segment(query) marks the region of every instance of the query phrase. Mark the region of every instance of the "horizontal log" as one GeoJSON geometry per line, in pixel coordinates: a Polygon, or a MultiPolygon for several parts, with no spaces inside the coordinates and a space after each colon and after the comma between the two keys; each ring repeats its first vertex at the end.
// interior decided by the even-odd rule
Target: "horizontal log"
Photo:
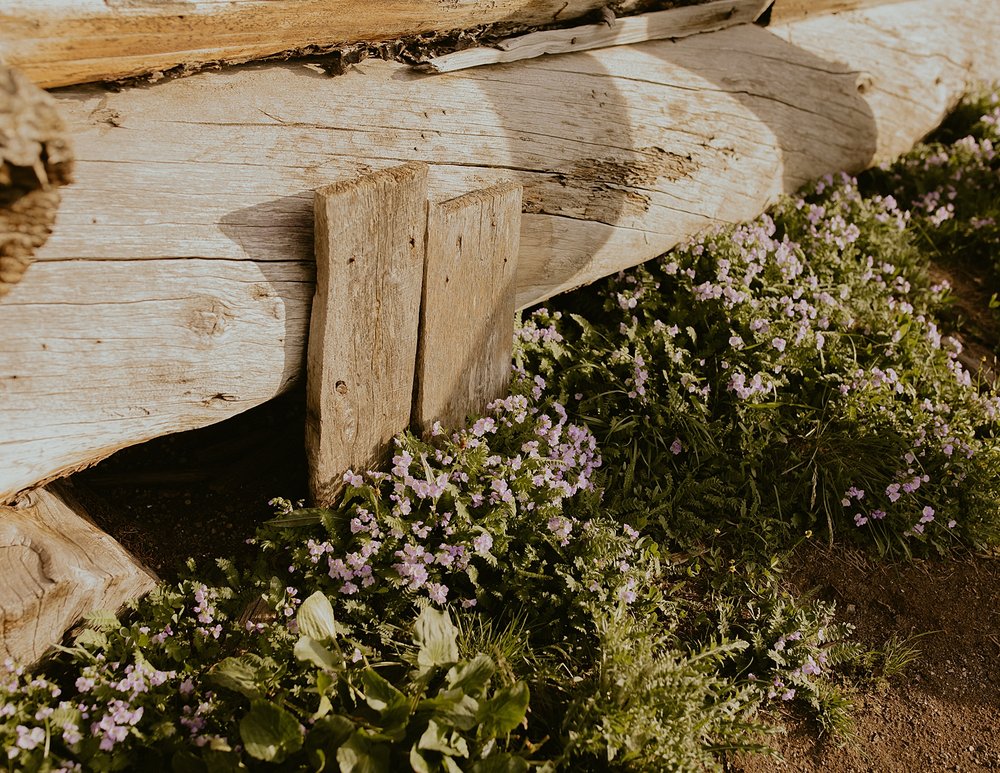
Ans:
{"type": "Polygon", "coordinates": [[[655,256],[714,223],[746,220],[810,178],[839,169],[857,170],[904,151],[936,125],[974,79],[1000,78],[1000,6],[991,0],[914,0],[878,8],[804,20],[771,30],[748,25],[672,42],[653,42],[442,75],[422,75],[395,63],[367,62],[341,78],[327,79],[300,65],[255,66],[204,74],[113,94],[88,86],[57,95],[76,142],[76,183],[66,187],[56,229],[25,279],[0,301],[0,502],[4,495],[138,441],[224,419],[286,390],[301,373],[313,278],[312,191],[325,184],[414,159],[430,164],[430,195],[438,201],[504,181],[523,184],[524,200],[517,279],[519,308],[655,256]]]}
{"type": "MultiPolygon", "coordinates": [[[[487,2],[418,0],[229,0],[7,0],[0,7],[0,61],[20,68],[39,85],[50,87],[136,76],[177,67],[197,68],[211,62],[239,63],[296,50],[327,49],[344,44],[375,41],[489,25],[537,26],[567,21],[601,8],[608,0],[491,0],[487,2]]],[[[635,0],[627,0],[616,5],[631,6],[635,0]]]]}

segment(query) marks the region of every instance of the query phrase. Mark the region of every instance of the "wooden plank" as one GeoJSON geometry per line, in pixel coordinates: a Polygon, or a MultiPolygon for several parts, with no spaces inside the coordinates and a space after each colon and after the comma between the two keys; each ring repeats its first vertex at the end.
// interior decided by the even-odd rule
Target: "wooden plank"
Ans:
{"type": "Polygon", "coordinates": [[[153,436],[210,424],[262,403],[290,387],[304,371],[305,336],[313,290],[313,189],[412,158],[431,164],[430,195],[437,202],[507,180],[525,185],[517,278],[517,306],[523,307],[660,254],[709,225],[753,218],[779,195],[822,173],[860,169],[904,151],[934,127],[972,81],[1000,79],[1000,5],[990,0],[914,0],[908,3],[827,16],[767,29],[746,25],[672,42],[651,42],[431,77],[388,63],[366,63],[343,77],[328,80],[294,64],[231,69],[116,93],[86,87],[56,94],[76,144],[76,182],[65,187],[55,230],[25,277],[0,302],[0,503],[22,488],[153,436]]]}
{"type": "Polygon", "coordinates": [[[0,619],[0,659],[8,657],[22,663],[33,663],[52,645],[58,643],[69,628],[86,613],[99,609],[114,610],[152,590],[157,584],[156,576],[143,567],[120,545],[90,522],[66,489],[51,490],[41,489],[29,494],[15,507],[0,507],[0,619]]]}
{"type": "MultiPolygon", "coordinates": [[[[535,26],[563,22],[599,9],[606,0],[491,0],[487,2],[444,2],[437,0],[291,0],[6,0],[0,6],[0,60],[24,70],[37,84],[48,87],[134,76],[181,67],[189,70],[214,62],[237,63],[297,50],[320,51],[362,41],[382,41],[428,33],[440,33],[484,25],[535,26]]],[[[621,5],[632,6],[637,0],[625,0],[621,5]]]]}
{"type": "Polygon", "coordinates": [[[318,505],[330,505],[342,487],[345,470],[373,469],[383,461],[393,437],[408,426],[410,417],[425,249],[428,168],[425,164],[411,163],[322,188],[316,192],[316,289],[310,326],[307,371],[306,443],[312,497],[318,505]]]}
{"type": "Polygon", "coordinates": [[[430,208],[414,406],[414,424],[424,432],[438,419],[446,427],[461,427],[469,415],[481,415],[489,402],[506,394],[511,369],[522,193],[520,184],[510,183],[471,193],[430,208]]]}
{"type": "Polygon", "coordinates": [[[560,54],[670,38],[674,39],[720,30],[729,27],[753,22],[770,6],[773,0],[718,0],[700,5],[683,7],[618,19],[614,24],[581,25],[563,29],[536,32],[502,41],[491,47],[470,48],[429,59],[424,66],[436,72],[450,72],[487,65],[519,61],[545,55],[560,54]]]}

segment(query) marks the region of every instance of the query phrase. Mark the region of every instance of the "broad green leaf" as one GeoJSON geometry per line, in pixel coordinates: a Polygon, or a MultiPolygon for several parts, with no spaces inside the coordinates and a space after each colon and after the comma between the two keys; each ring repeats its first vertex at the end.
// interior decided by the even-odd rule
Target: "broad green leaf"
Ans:
{"type": "Polygon", "coordinates": [[[485,654],[479,653],[470,662],[457,665],[448,672],[447,682],[450,689],[460,689],[467,693],[473,694],[478,693],[485,688],[495,671],[495,666],[491,658],[485,654]]]}
{"type": "Polygon", "coordinates": [[[529,700],[529,691],[526,682],[517,682],[516,684],[498,691],[493,698],[482,703],[478,715],[481,725],[481,732],[487,737],[498,737],[508,734],[524,721],[529,700]]]}
{"type": "Polygon", "coordinates": [[[311,663],[324,671],[333,672],[341,670],[344,666],[344,661],[342,655],[323,646],[316,640],[307,636],[302,636],[295,644],[293,650],[295,656],[298,660],[311,663]]]}
{"type": "Polygon", "coordinates": [[[431,712],[438,721],[463,730],[468,730],[472,728],[478,723],[479,703],[473,698],[460,689],[442,691],[433,698],[421,700],[417,707],[418,712],[431,712]]]}
{"type": "Polygon", "coordinates": [[[411,711],[411,705],[406,696],[373,670],[369,668],[362,671],[362,680],[364,684],[366,703],[373,709],[380,712],[382,731],[394,740],[401,740],[404,735],[411,711]]]}
{"type": "Polygon", "coordinates": [[[332,771],[338,769],[339,765],[333,761],[335,756],[335,750],[350,738],[355,729],[354,723],[349,719],[341,715],[329,715],[315,722],[310,729],[306,739],[305,745],[310,757],[316,764],[316,771],[332,771]]]}
{"type": "Polygon", "coordinates": [[[389,773],[389,748],[383,744],[374,743],[356,731],[347,741],[337,749],[337,759],[340,766],[341,773],[389,773]]]}
{"type": "Polygon", "coordinates": [[[443,757],[442,762],[446,773],[463,773],[461,767],[450,757],[443,757]]]}
{"type": "Polygon", "coordinates": [[[505,753],[491,756],[483,760],[478,761],[471,766],[469,773],[526,773],[528,766],[527,762],[521,757],[505,753]]]}
{"type": "Polygon", "coordinates": [[[468,757],[468,747],[466,741],[457,731],[451,730],[440,725],[432,719],[418,742],[418,748],[430,751],[436,751],[448,756],[468,757]]]}
{"type": "Polygon", "coordinates": [[[300,633],[321,642],[336,638],[337,630],[332,606],[328,598],[322,592],[318,591],[307,598],[300,607],[296,619],[300,633]]]}
{"type": "Polygon", "coordinates": [[[416,743],[411,749],[409,755],[409,762],[414,773],[432,773],[433,769],[421,754],[416,743]]]}
{"type": "Polygon", "coordinates": [[[415,624],[414,641],[419,647],[418,664],[421,668],[450,665],[456,662],[459,657],[457,644],[458,630],[454,625],[446,611],[439,611],[429,607],[422,611],[415,624]]]}
{"type": "Polygon", "coordinates": [[[254,700],[249,713],[241,719],[239,724],[241,737],[247,753],[252,757],[263,761],[280,763],[290,754],[300,750],[303,742],[303,733],[298,722],[293,715],[284,709],[267,701],[254,700]]]}
{"type": "Polygon", "coordinates": [[[210,671],[209,675],[210,681],[220,686],[234,691],[252,699],[262,697],[256,679],[262,670],[263,662],[259,657],[252,655],[244,656],[227,658],[210,671]]]}

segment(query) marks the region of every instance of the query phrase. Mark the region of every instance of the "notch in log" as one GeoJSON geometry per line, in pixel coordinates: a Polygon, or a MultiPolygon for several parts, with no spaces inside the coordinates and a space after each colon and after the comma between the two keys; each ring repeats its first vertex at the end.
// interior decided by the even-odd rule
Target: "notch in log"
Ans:
{"type": "Polygon", "coordinates": [[[157,583],[155,575],[141,565],[118,543],[89,520],[79,505],[63,487],[52,487],[27,493],[17,505],[0,509],[0,660],[9,657],[21,663],[33,663],[51,646],[59,642],[66,631],[85,614],[98,609],[115,610],[154,589],[157,583]]]}
{"type": "Polygon", "coordinates": [[[406,428],[410,419],[425,250],[428,165],[411,163],[319,189],[315,201],[315,226],[317,279],[308,341],[306,447],[309,462],[311,494],[316,505],[331,506],[343,486],[344,471],[378,467],[384,459],[394,436],[406,428]]]}
{"type": "Polygon", "coordinates": [[[491,400],[504,396],[509,382],[514,328],[517,259],[520,241],[522,185],[508,182],[430,207],[414,405],[414,423],[419,431],[427,431],[437,419],[449,427],[461,426],[469,415],[481,414],[491,400]]]}

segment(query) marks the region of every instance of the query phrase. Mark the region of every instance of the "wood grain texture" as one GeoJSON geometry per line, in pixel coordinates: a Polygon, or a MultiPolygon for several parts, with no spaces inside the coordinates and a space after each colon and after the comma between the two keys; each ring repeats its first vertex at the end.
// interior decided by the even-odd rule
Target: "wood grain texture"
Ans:
{"type": "Polygon", "coordinates": [[[414,407],[414,424],[423,432],[439,419],[446,428],[462,426],[469,415],[481,415],[489,401],[505,395],[511,370],[522,193],[520,184],[503,184],[431,206],[427,223],[427,243],[414,407]]]}
{"type": "Polygon", "coordinates": [[[514,62],[545,55],[560,54],[670,38],[678,38],[715,31],[740,24],[753,23],[771,4],[772,0],[720,0],[696,6],[683,7],[618,19],[614,25],[605,24],[581,25],[565,29],[534,32],[502,41],[491,47],[475,47],[429,59],[424,65],[435,72],[450,72],[494,64],[514,62]]]}
{"type": "Polygon", "coordinates": [[[239,63],[294,50],[321,50],[361,41],[378,41],[490,24],[543,25],[569,20],[600,8],[607,0],[489,0],[485,2],[426,0],[244,0],[6,0],[0,6],[0,61],[22,68],[39,86],[50,87],[133,76],[180,67],[195,68],[211,62],[239,63]]]}
{"type": "Polygon", "coordinates": [[[306,451],[309,462],[311,494],[316,505],[330,506],[343,485],[344,471],[374,469],[383,461],[394,436],[408,427],[411,411],[425,249],[428,168],[425,164],[409,163],[322,188],[316,192],[316,289],[310,326],[307,365],[306,451]]]}
{"type": "Polygon", "coordinates": [[[782,24],[806,18],[869,8],[903,2],[908,0],[775,0],[769,17],[772,24],[782,24]]]}
{"type": "Polygon", "coordinates": [[[147,593],[156,586],[157,580],[116,542],[87,519],[67,491],[40,489],[30,494],[18,506],[0,508],[0,619],[0,659],[8,657],[22,663],[33,663],[52,645],[59,642],[66,631],[85,614],[98,609],[117,610],[126,603],[147,593]]]}
{"type": "Polygon", "coordinates": [[[64,188],[56,229],[25,278],[0,303],[0,501],[19,489],[149,437],[212,423],[259,404],[289,387],[302,372],[313,279],[313,190],[326,184],[414,159],[430,164],[430,196],[437,202],[510,179],[525,186],[517,278],[518,308],[658,255],[706,227],[754,217],[778,196],[817,176],[840,169],[857,170],[904,151],[934,127],[974,80],[1000,79],[1000,5],[990,0],[913,0],[866,10],[813,18],[770,29],[747,25],[680,40],[644,43],[442,75],[419,75],[400,65],[371,62],[340,78],[326,79],[299,65],[249,66],[111,94],[88,86],[56,95],[76,143],[76,182],[64,188]]]}

